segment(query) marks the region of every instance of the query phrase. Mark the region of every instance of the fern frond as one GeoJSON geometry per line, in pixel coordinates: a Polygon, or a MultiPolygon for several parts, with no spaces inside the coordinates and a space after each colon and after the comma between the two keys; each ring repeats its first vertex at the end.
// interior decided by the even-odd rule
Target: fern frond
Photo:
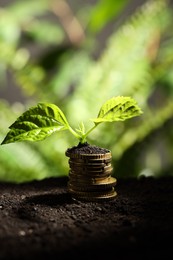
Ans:
{"type": "Polygon", "coordinates": [[[132,127],[128,130],[117,140],[115,145],[113,145],[112,150],[115,159],[118,160],[122,155],[125,150],[126,150],[136,142],[140,142],[144,140],[151,133],[157,129],[162,127],[165,122],[172,118],[173,118],[173,104],[172,100],[168,100],[164,107],[160,108],[159,110],[153,111],[148,111],[148,113],[145,120],[144,119],[136,129],[132,127]]]}
{"type": "MultiPolygon", "coordinates": [[[[79,116],[87,118],[92,113],[93,115],[98,108],[97,105],[103,102],[113,96],[122,95],[129,95],[134,97],[138,101],[140,105],[144,105],[151,91],[153,80],[151,72],[151,65],[153,61],[153,57],[149,51],[151,45],[154,41],[158,41],[158,39],[164,30],[168,22],[168,10],[166,1],[158,0],[160,1],[150,1],[145,4],[116,32],[111,35],[105,50],[97,62],[89,67],[91,68],[86,73],[87,76],[77,88],[72,100],[69,103],[69,111],[75,101],[77,99],[83,97],[83,107],[86,107],[85,111],[79,116]],[[97,97],[97,104],[94,103],[97,97]]],[[[75,116],[78,113],[74,113],[75,116]]]]}

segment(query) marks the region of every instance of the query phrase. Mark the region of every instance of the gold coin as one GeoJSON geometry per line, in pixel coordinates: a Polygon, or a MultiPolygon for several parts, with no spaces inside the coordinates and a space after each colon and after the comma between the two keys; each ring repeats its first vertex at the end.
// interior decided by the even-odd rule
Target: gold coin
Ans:
{"type": "Polygon", "coordinates": [[[92,196],[102,196],[112,193],[114,191],[114,187],[112,187],[108,190],[96,191],[84,191],[73,189],[75,188],[68,187],[69,192],[73,194],[75,194],[79,196],[89,196],[87,197],[92,196]]]}
{"type": "Polygon", "coordinates": [[[72,197],[73,199],[78,200],[85,202],[98,202],[111,201],[115,199],[117,195],[117,193],[118,192],[114,191],[115,192],[110,195],[105,196],[101,197],[103,196],[91,197],[85,197],[79,196],[81,197],[74,195],[72,197]]]}
{"type": "Polygon", "coordinates": [[[112,172],[113,168],[111,167],[107,169],[99,169],[101,170],[97,169],[87,169],[83,168],[83,169],[78,168],[72,169],[71,167],[71,171],[77,174],[81,173],[79,174],[83,175],[81,174],[86,175],[87,175],[91,176],[97,174],[95,175],[100,175],[108,173],[110,174],[112,172]]]}
{"type": "Polygon", "coordinates": [[[103,179],[108,178],[112,175],[111,174],[107,174],[97,175],[98,174],[94,175],[89,175],[77,174],[72,171],[70,171],[69,174],[69,180],[77,180],[77,181],[82,179],[87,180],[105,180],[103,179]]]}
{"type": "Polygon", "coordinates": [[[71,164],[73,165],[70,164],[70,168],[74,169],[87,170],[97,170],[101,171],[106,170],[110,168],[112,168],[111,164],[106,165],[104,164],[100,164],[100,167],[98,163],[96,166],[93,164],[87,165],[89,164],[81,165],[83,164],[79,165],[75,165],[71,164]]]}
{"type": "MultiPolygon", "coordinates": [[[[117,181],[116,179],[110,176],[102,178],[93,178],[89,179],[90,183],[92,183],[92,186],[105,185],[115,185],[117,181]]],[[[81,178],[80,181],[82,182],[81,178]]]]}
{"type": "Polygon", "coordinates": [[[75,171],[72,169],[71,168],[69,174],[71,173],[75,175],[88,176],[88,178],[91,177],[105,177],[111,175],[113,168],[112,168],[106,171],[85,171],[85,172],[82,170],[76,171],[75,169],[75,171]]]}
{"type": "Polygon", "coordinates": [[[104,167],[99,167],[101,168],[95,167],[90,167],[84,166],[80,167],[76,166],[72,167],[71,165],[70,169],[74,170],[72,171],[80,172],[84,172],[82,173],[90,171],[89,172],[95,171],[93,172],[103,172],[104,171],[104,167]]]}
{"type": "Polygon", "coordinates": [[[103,200],[102,201],[115,198],[117,196],[117,192],[113,188],[108,191],[96,192],[97,191],[92,192],[88,192],[76,191],[72,189],[69,189],[69,193],[71,193],[72,197],[76,199],[88,201],[99,201],[103,200]]]}
{"type": "Polygon", "coordinates": [[[116,181],[116,178],[109,176],[100,178],[96,177],[95,178],[91,177],[93,178],[88,178],[87,176],[87,179],[85,175],[84,177],[82,176],[70,175],[69,181],[71,182],[75,182],[75,180],[78,184],[79,182],[84,183],[82,182],[93,184],[93,185],[96,184],[96,185],[101,184],[112,184],[116,183],[117,179],[116,181]]]}
{"type": "Polygon", "coordinates": [[[88,180],[84,179],[86,180],[80,179],[81,180],[73,179],[69,180],[68,184],[68,188],[69,187],[76,190],[94,190],[102,190],[109,189],[111,187],[115,186],[117,184],[117,180],[116,179],[112,177],[108,177],[103,180],[98,180],[94,179],[88,180]]]}
{"type": "Polygon", "coordinates": [[[90,181],[93,180],[94,182],[97,181],[101,181],[110,178],[110,174],[105,176],[100,175],[95,177],[96,176],[90,175],[86,175],[73,173],[71,170],[69,173],[69,180],[84,180],[88,181],[86,180],[90,181]]]}
{"type": "Polygon", "coordinates": [[[110,161],[109,163],[100,162],[96,163],[89,162],[91,163],[86,162],[88,163],[80,162],[75,162],[71,160],[69,160],[69,163],[70,167],[86,167],[91,168],[89,167],[99,168],[111,165],[110,161]]]}
{"type": "Polygon", "coordinates": [[[78,158],[70,158],[69,160],[70,164],[71,162],[74,163],[88,164],[92,163],[90,164],[97,164],[102,163],[106,164],[111,162],[112,158],[102,159],[91,159],[87,160],[78,158]]]}

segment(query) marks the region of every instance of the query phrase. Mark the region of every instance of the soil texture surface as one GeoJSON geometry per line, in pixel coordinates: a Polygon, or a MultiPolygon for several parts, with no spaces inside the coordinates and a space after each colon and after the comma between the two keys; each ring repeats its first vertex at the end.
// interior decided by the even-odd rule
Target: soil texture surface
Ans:
{"type": "Polygon", "coordinates": [[[138,179],[123,179],[117,180],[116,190],[117,194],[116,198],[110,201],[96,202],[83,202],[72,199],[67,189],[68,177],[53,178],[21,184],[0,183],[0,259],[71,259],[75,257],[79,259],[139,259],[137,260],[146,259],[172,259],[173,235],[173,178],[169,177],[155,179],[150,177],[138,179]]]}
{"type": "Polygon", "coordinates": [[[86,142],[87,143],[82,144],[80,143],[76,146],[75,146],[68,148],[66,152],[68,153],[79,154],[104,154],[110,152],[110,150],[94,145],[92,145],[86,142]]]}

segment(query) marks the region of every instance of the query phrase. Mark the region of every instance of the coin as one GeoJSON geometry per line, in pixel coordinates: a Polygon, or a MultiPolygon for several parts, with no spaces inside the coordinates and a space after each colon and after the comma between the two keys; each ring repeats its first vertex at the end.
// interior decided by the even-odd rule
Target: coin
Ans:
{"type": "Polygon", "coordinates": [[[111,173],[113,169],[112,167],[108,167],[108,168],[99,169],[95,169],[91,168],[90,169],[84,168],[71,168],[72,171],[77,173],[81,173],[82,172],[84,176],[85,174],[88,175],[95,175],[93,174],[101,175],[107,173],[111,173]]]}
{"type": "Polygon", "coordinates": [[[117,196],[117,192],[113,188],[108,191],[107,190],[102,192],[89,192],[83,191],[85,192],[80,191],[76,191],[72,189],[69,189],[69,192],[72,194],[73,198],[74,198],[86,201],[96,201],[112,199],[116,197],[117,196]]]}
{"type": "Polygon", "coordinates": [[[93,177],[106,177],[110,175],[111,175],[113,168],[111,170],[107,171],[99,172],[95,171],[91,171],[83,172],[82,170],[80,171],[76,171],[75,169],[75,172],[72,168],[69,173],[69,174],[71,173],[73,174],[80,175],[82,179],[83,176],[87,176],[88,178],[93,177]]]}
{"type": "Polygon", "coordinates": [[[82,162],[75,162],[71,160],[69,162],[70,167],[86,167],[90,168],[91,167],[95,168],[99,168],[111,165],[110,161],[109,163],[108,163],[100,162],[101,163],[97,162],[99,163],[91,162],[88,163],[87,161],[86,163],[82,162]]]}
{"type": "Polygon", "coordinates": [[[79,199],[87,201],[97,201],[106,200],[114,198],[117,194],[114,188],[117,182],[117,180],[111,176],[113,169],[111,162],[112,159],[111,152],[104,154],[75,154],[66,152],[66,156],[70,157],[69,161],[69,173],[68,190],[74,199],[79,199]]]}
{"type": "Polygon", "coordinates": [[[97,180],[99,182],[107,180],[110,178],[110,174],[109,174],[105,176],[100,175],[95,177],[96,176],[90,175],[77,174],[71,171],[69,173],[69,179],[72,180],[80,181],[85,180],[91,182],[92,180],[94,184],[97,180]]]}
{"type": "Polygon", "coordinates": [[[105,180],[105,178],[109,178],[110,176],[110,174],[102,175],[83,175],[83,172],[81,175],[79,172],[79,174],[75,172],[71,171],[69,173],[69,178],[70,180],[73,179],[79,180],[83,179],[90,180],[105,180]]]}
{"type": "Polygon", "coordinates": [[[82,196],[79,197],[75,195],[74,194],[73,199],[74,199],[87,202],[98,202],[103,201],[101,202],[107,201],[111,201],[115,199],[117,195],[117,193],[115,190],[112,194],[108,194],[103,196],[91,197],[85,197],[87,196],[82,197],[82,196]]]}
{"type": "Polygon", "coordinates": [[[80,165],[70,164],[70,168],[74,169],[78,169],[87,170],[85,169],[89,170],[91,169],[96,170],[100,170],[98,171],[103,170],[105,170],[113,167],[111,166],[110,162],[108,165],[104,164],[99,164],[101,165],[97,164],[98,165],[92,164],[88,164],[90,165],[86,164],[80,165]]]}
{"type": "Polygon", "coordinates": [[[76,185],[74,186],[78,186],[78,183],[85,183],[92,184],[92,186],[106,185],[109,186],[107,185],[112,185],[112,186],[116,185],[117,180],[116,179],[116,178],[109,176],[110,177],[102,178],[79,178],[73,177],[73,178],[71,177],[69,181],[70,183],[75,182],[76,182],[76,185]]]}
{"type": "Polygon", "coordinates": [[[117,181],[116,179],[112,177],[108,177],[103,180],[98,180],[94,179],[88,180],[81,180],[71,179],[68,183],[68,187],[75,190],[82,191],[97,191],[95,190],[103,191],[112,187],[116,185],[117,181]]]}
{"type": "Polygon", "coordinates": [[[97,164],[102,163],[106,164],[111,162],[112,158],[102,159],[85,159],[75,158],[71,158],[70,157],[69,162],[74,164],[75,163],[88,164],[92,163],[90,164],[97,164]]]}
{"type": "Polygon", "coordinates": [[[112,193],[114,191],[114,187],[110,187],[112,188],[108,190],[98,191],[83,191],[79,190],[81,191],[71,188],[70,186],[69,189],[70,192],[79,196],[81,195],[82,196],[88,196],[86,197],[95,196],[105,196],[109,193],[112,193]]]}

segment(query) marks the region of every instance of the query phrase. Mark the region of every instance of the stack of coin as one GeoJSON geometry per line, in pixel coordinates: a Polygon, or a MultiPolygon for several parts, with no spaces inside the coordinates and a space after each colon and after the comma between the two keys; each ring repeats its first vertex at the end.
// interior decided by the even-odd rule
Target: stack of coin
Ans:
{"type": "Polygon", "coordinates": [[[115,187],[117,180],[111,176],[113,169],[111,165],[112,156],[110,152],[103,154],[79,154],[71,153],[67,151],[66,154],[67,157],[70,157],[69,162],[69,166],[70,168],[69,173],[68,190],[74,199],[89,201],[94,201],[109,200],[115,198],[117,194],[114,187],[115,187]]]}

